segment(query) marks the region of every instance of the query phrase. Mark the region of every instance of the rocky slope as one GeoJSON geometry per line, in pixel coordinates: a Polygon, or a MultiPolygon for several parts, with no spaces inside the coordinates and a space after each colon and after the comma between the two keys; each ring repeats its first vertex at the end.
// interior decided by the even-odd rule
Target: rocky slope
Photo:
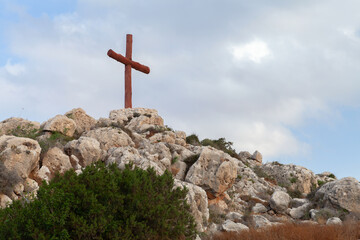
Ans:
{"type": "Polygon", "coordinates": [[[159,175],[168,170],[174,175],[176,186],[185,186],[189,189],[188,200],[199,231],[211,234],[217,231],[241,231],[251,228],[260,228],[286,222],[297,222],[310,221],[316,224],[338,224],[347,219],[360,219],[360,183],[354,178],[337,179],[332,173],[315,174],[306,168],[290,164],[286,165],[275,162],[262,164],[262,154],[256,151],[252,154],[245,152],[231,155],[213,147],[187,143],[185,133],[181,131],[174,131],[166,126],[156,110],[137,108],[110,111],[109,117],[96,120],[80,109],[74,109],[62,115],[58,115],[41,124],[18,118],[11,118],[0,122],[0,207],[4,208],[14,200],[21,198],[28,200],[35,194],[43,180],[48,181],[52,179],[57,171],[62,173],[72,168],[80,175],[83,168],[96,161],[103,161],[107,164],[116,163],[121,169],[130,162],[143,169],[153,167],[159,175]]]}

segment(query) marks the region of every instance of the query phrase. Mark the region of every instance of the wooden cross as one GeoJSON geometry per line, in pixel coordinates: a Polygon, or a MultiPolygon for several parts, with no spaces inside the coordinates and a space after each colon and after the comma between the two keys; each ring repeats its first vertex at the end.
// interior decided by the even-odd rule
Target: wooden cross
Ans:
{"type": "Polygon", "coordinates": [[[150,68],[137,62],[133,61],[132,60],[132,35],[127,33],[126,38],[126,57],[122,56],[122,55],[115,52],[111,49],[107,52],[107,55],[112,58],[124,64],[125,64],[125,108],[132,108],[132,98],[131,69],[133,68],[137,70],[147,74],[150,72],[150,68]]]}

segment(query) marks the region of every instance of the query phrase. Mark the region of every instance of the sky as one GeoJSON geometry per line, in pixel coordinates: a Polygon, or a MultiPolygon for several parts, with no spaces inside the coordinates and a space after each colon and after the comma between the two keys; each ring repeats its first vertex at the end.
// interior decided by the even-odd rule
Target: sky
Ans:
{"type": "Polygon", "coordinates": [[[275,161],[303,166],[317,173],[330,171],[340,178],[350,176],[360,179],[360,160],[357,152],[360,148],[360,35],[360,0],[304,0],[300,1],[266,0],[219,0],[140,0],[134,1],[112,0],[46,0],[0,0],[0,121],[14,116],[40,122],[78,107],[82,108],[94,118],[107,117],[111,110],[124,108],[124,66],[105,55],[109,49],[125,55],[126,34],[133,34],[133,59],[151,68],[149,75],[133,70],[133,107],[156,108],[167,125],[176,130],[183,130],[189,135],[195,132],[200,139],[225,137],[237,151],[262,152],[264,162],[275,161]]]}

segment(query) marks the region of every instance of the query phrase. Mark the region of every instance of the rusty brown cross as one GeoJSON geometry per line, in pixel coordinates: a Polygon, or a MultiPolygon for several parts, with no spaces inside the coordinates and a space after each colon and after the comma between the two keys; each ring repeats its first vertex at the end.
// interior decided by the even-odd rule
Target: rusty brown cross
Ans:
{"type": "Polygon", "coordinates": [[[122,56],[122,55],[115,52],[112,49],[108,50],[107,55],[112,58],[124,64],[125,64],[125,108],[132,108],[132,92],[131,73],[131,69],[133,68],[137,70],[147,74],[150,72],[150,68],[137,62],[133,61],[132,60],[132,35],[127,33],[126,38],[126,57],[122,56]]]}

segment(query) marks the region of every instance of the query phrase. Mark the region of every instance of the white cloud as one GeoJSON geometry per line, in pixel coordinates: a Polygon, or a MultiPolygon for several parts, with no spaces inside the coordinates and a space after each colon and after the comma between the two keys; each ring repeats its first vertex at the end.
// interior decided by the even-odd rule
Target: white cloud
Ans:
{"type": "Polygon", "coordinates": [[[271,54],[271,52],[266,43],[266,42],[257,39],[254,40],[248,43],[235,46],[231,47],[231,50],[233,55],[236,60],[248,60],[252,61],[256,63],[260,63],[263,59],[271,54]]]}
{"type": "Polygon", "coordinates": [[[18,63],[12,64],[10,60],[8,60],[6,64],[1,68],[4,70],[9,74],[14,76],[18,76],[22,74],[26,71],[26,67],[22,64],[18,63]]]}

